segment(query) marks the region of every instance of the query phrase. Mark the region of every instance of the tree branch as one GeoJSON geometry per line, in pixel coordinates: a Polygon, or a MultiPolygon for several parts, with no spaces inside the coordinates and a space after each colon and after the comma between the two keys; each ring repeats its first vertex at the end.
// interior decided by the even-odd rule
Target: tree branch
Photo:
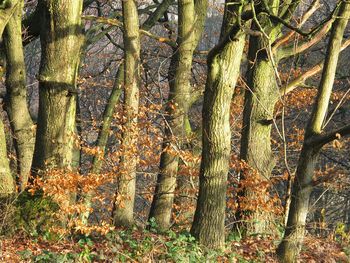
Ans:
{"type": "Polygon", "coordinates": [[[343,127],[330,132],[325,134],[318,135],[314,135],[307,139],[305,143],[308,145],[315,147],[321,147],[326,144],[333,141],[334,140],[339,139],[342,137],[350,135],[350,125],[347,125],[343,127]]]}

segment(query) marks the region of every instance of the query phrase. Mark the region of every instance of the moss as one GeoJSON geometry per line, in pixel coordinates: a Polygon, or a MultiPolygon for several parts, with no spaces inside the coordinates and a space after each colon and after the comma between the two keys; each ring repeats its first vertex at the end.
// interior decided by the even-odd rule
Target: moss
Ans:
{"type": "Polygon", "coordinates": [[[2,211],[7,211],[0,216],[3,223],[1,234],[6,235],[19,231],[23,231],[30,236],[36,236],[48,233],[51,227],[58,224],[54,216],[59,207],[50,197],[44,197],[42,193],[38,192],[33,195],[27,192],[24,192],[16,197],[8,198],[2,198],[0,201],[2,211]]]}

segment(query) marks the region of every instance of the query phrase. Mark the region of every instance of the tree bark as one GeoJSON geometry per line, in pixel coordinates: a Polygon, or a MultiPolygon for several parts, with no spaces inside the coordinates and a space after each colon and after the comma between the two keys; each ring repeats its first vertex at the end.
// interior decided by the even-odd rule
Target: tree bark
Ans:
{"type": "Polygon", "coordinates": [[[0,7],[0,40],[1,38],[4,30],[9,20],[15,11],[18,4],[19,4],[20,0],[3,0],[0,7]]]}
{"type": "Polygon", "coordinates": [[[0,116],[0,193],[1,197],[8,197],[16,192],[15,187],[15,182],[11,172],[9,160],[7,154],[6,140],[3,119],[2,121],[2,116],[0,116]]]}
{"type": "Polygon", "coordinates": [[[9,119],[12,131],[14,135],[14,143],[17,155],[17,165],[20,190],[23,191],[26,187],[31,167],[33,155],[35,139],[35,131],[28,107],[27,102],[26,79],[26,74],[22,42],[22,30],[21,25],[22,17],[23,1],[18,1],[20,2],[17,6],[5,29],[4,36],[5,50],[7,63],[6,72],[6,97],[5,101],[6,105],[6,109],[9,119]]]}
{"type": "MultiPolygon", "coordinates": [[[[330,141],[329,137],[326,133],[324,141],[319,139],[324,129],[323,125],[327,114],[328,107],[333,85],[344,32],[350,16],[350,4],[346,1],[342,1],[337,18],[333,25],[326,56],[325,65],[323,69],[321,80],[311,116],[305,131],[305,136],[303,145],[299,159],[296,175],[293,185],[291,202],[286,229],[283,239],[277,250],[278,255],[283,262],[295,262],[300,251],[302,242],[305,234],[305,224],[309,206],[310,195],[314,186],[313,176],[318,157],[323,145],[330,141]]],[[[349,131],[347,126],[344,131],[349,131]]]]}
{"type": "MultiPolygon", "coordinates": [[[[250,63],[248,66],[247,78],[248,90],[245,91],[245,96],[243,116],[243,123],[241,143],[240,158],[246,161],[250,168],[247,174],[242,174],[241,180],[243,183],[243,192],[239,200],[239,218],[245,222],[244,232],[248,235],[254,233],[262,233],[267,230],[269,221],[269,214],[263,211],[265,207],[259,204],[251,209],[246,209],[247,205],[250,207],[254,200],[263,203],[267,201],[268,189],[263,189],[266,191],[258,191],[244,187],[244,181],[255,180],[258,182],[268,182],[275,164],[275,158],[273,155],[271,147],[271,130],[273,122],[274,107],[279,97],[279,92],[273,64],[269,56],[268,43],[264,36],[257,37],[251,36],[250,39],[248,59],[250,63]]],[[[270,34],[269,38],[274,38],[270,34]]]]}
{"type": "Polygon", "coordinates": [[[76,83],[82,42],[81,27],[82,0],[41,0],[42,5],[43,19],[41,31],[41,45],[42,53],[39,77],[39,108],[37,130],[34,154],[32,168],[35,173],[41,172],[45,173],[49,169],[72,169],[73,150],[75,127],[76,103],[77,92],[76,83]]]}
{"type": "Polygon", "coordinates": [[[225,12],[220,40],[218,45],[212,49],[208,56],[208,75],[204,93],[203,114],[202,158],[200,171],[199,192],[197,204],[193,224],[191,230],[191,234],[197,238],[202,245],[211,248],[223,248],[225,243],[225,228],[226,188],[231,148],[231,134],[229,121],[231,98],[239,75],[242,56],[245,43],[245,35],[241,30],[236,18],[240,16],[240,10],[234,5],[228,4],[232,1],[227,1],[225,7],[225,12]]]}
{"type": "Polygon", "coordinates": [[[149,218],[154,218],[160,231],[166,230],[170,227],[171,221],[171,215],[174,199],[179,161],[179,152],[182,148],[183,142],[186,136],[186,132],[184,126],[188,112],[191,89],[190,83],[193,53],[197,45],[202,32],[206,15],[207,5],[207,0],[200,0],[195,4],[193,0],[180,0],[178,3],[178,11],[179,15],[178,26],[178,48],[174,50],[169,71],[169,84],[170,88],[168,101],[166,109],[167,113],[165,129],[165,138],[163,142],[163,150],[161,155],[160,168],[160,172],[158,176],[155,192],[151,207],[149,218]],[[171,71],[175,68],[175,74],[171,71]]]}
{"type": "Polygon", "coordinates": [[[126,120],[123,128],[122,151],[122,156],[120,162],[120,174],[118,180],[118,187],[114,206],[113,217],[115,226],[124,226],[129,227],[134,223],[133,212],[134,206],[138,157],[137,145],[138,131],[139,89],[140,83],[140,39],[138,13],[135,0],[124,0],[122,4],[124,23],[123,22],[124,34],[124,58],[125,62],[124,67],[124,113],[126,120]]]}

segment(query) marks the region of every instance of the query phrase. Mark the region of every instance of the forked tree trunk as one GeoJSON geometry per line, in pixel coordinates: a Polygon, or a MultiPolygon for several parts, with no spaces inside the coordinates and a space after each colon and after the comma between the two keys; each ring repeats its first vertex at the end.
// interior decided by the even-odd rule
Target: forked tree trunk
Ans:
{"type": "Polygon", "coordinates": [[[154,218],[160,231],[166,230],[170,227],[171,221],[171,215],[174,199],[179,161],[179,151],[181,151],[183,142],[186,136],[186,132],[184,126],[188,112],[191,89],[190,83],[193,53],[199,41],[203,28],[206,15],[207,5],[207,0],[202,0],[195,2],[192,0],[180,0],[178,3],[178,11],[179,15],[178,24],[178,48],[174,50],[169,71],[169,84],[170,88],[167,106],[167,113],[165,129],[165,138],[163,144],[163,150],[161,155],[160,168],[160,172],[158,176],[155,192],[151,207],[149,218],[154,218]],[[175,75],[171,72],[175,67],[175,75]]]}
{"type": "Polygon", "coordinates": [[[26,187],[31,167],[34,149],[35,131],[28,107],[27,102],[26,79],[26,74],[22,42],[22,27],[21,29],[23,1],[21,0],[5,28],[4,39],[7,64],[6,71],[6,109],[14,137],[14,141],[17,157],[17,165],[20,190],[23,191],[26,187]]]}
{"type": "Polygon", "coordinates": [[[211,50],[208,56],[208,75],[204,94],[203,113],[202,158],[200,171],[199,186],[199,194],[193,224],[191,230],[191,234],[196,237],[201,244],[207,247],[214,248],[223,248],[225,243],[225,225],[226,191],[227,179],[231,149],[231,134],[229,121],[231,98],[239,75],[242,55],[245,43],[245,34],[240,30],[240,26],[236,22],[236,18],[240,16],[237,6],[230,4],[232,1],[227,1],[225,7],[225,12],[219,44],[211,50]]]}
{"type": "Polygon", "coordinates": [[[35,173],[44,173],[49,169],[72,169],[73,151],[75,127],[76,105],[76,99],[77,93],[76,84],[80,55],[80,49],[82,44],[81,25],[82,0],[42,0],[43,16],[43,23],[41,31],[41,45],[42,53],[39,77],[39,108],[37,130],[34,154],[32,168],[35,173]]]}
{"type": "Polygon", "coordinates": [[[334,82],[335,75],[344,32],[350,15],[350,3],[346,1],[342,1],[337,18],[333,25],[327,52],[324,69],[323,70],[321,80],[311,116],[305,131],[304,143],[300,155],[295,179],[293,184],[291,201],[286,230],[282,241],[278,248],[278,254],[282,262],[295,262],[300,251],[302,242],[305,234],[305,227],[306,219],[309,207],[309,199],[314,185],[313,176],[319,153],[323,145],[337,138],[338,135],[342,136],[348,135],[350,131],[350,127],[348,126],[328,134],[322,134],[324,122],[327,115],[328,106],[334,82]]]}
{"type": "Polygon", "coordinates": [[[134,222],[133,213],[135,196],[136,180],[138,160],[138,151],[137,147],[138,137],[138,121],[139,99],[140,73],[140,40],[138,14],[136,2],[133,0],[126,0],[122,2],[123,16],[124,21],[123,25],[124,29],[124,56],[125,60],[124,69],[124,113],[126,120],[123,127],[122,150],[122,154],[120,162],[120,174],[118,180],[118,187],[114,206],[113,217],[115,226],[123,226],[130,227],[134,222]]]}

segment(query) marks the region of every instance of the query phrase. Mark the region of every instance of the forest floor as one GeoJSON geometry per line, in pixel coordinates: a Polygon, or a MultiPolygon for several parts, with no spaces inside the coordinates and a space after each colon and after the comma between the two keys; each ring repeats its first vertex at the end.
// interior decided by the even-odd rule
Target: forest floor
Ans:
{"type": "MultiPolygon", "coordinates": [[[[170,231],[165,234],[159,234],[146,230],[125,231],[120,229],[103,236],[97,235],[89,237],[72,238],[70,239],[64,238],[52,240],[46,236],[29,237],[23,234],[8,238],[3,237],[0,242],[1,246],[0,262],[7,262],[178,262],[279,262],[274,252],[279,241],[270,238],[252,237],[236,241],[231,236],[227,242],[225,251],[206,251],[200,248],[189,234],[185,232],[181,234],[170,231]]],[[[308,235],[304,242],[299,262],[317,263],[350,262],[350,245],[348,241],[335,241],[333,237],[323,238],[318,238],[308,235]]]]}

